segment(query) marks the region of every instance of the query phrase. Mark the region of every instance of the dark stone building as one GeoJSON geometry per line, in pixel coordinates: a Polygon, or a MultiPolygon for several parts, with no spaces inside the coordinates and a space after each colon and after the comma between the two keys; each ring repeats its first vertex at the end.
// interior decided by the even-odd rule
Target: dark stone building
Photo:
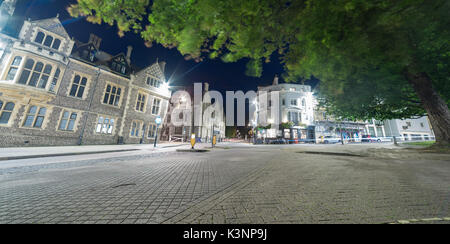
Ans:
{"type": "Polygon", "coordinates": [[[132,46],[124,53],[112,55],[100,50],[101,39],[91,33],[89,41],[85,43],[75,40],[69,36],[57,17],[48,19],[25,22],[17,35],[0,33],[0,146],[57,145],[139,143],[150,143],[154,141],[156,128],[155,119],[159,116],[164,120],[171,95],[164,76],[165,62],[157,62],[143,69],[135,69],[131,62],[132,46]]]}

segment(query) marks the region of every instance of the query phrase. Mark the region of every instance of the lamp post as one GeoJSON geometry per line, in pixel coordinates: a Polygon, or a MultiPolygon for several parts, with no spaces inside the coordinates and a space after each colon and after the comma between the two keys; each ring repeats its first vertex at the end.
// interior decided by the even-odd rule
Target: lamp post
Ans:
{"type": "Polygon", "coordinates": [[[154,147],[155,149],[157,144],[158,128],[160,124],[161,124],[162,120],[160,116],[159,116],[155,119],[156,127],[154,142],[154,147]]]}

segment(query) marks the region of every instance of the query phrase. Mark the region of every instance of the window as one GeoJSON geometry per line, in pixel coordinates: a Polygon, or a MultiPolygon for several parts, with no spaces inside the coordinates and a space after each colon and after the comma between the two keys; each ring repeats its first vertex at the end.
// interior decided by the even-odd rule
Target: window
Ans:
{"type": "Polygon", "coordinates": [[[161,81],[157,79],[151,77],[147,77],[147,85],[154,86],[152,87],[160,88],[161,84],[161,81]]]}
{"type": "Polygon", "coordinates": [[[59,130],[66,131],[72,131],[74,130],[75,122],[77,118],[77,113],[73,112],[72,113],[68,111],[64,111],[63,114],[62,118],[60,123],[59,130]]]}
{"type": "Polygon", "coordinates": [[[32,59],[27,59],[26,63],[18,82],[20,84],[24,84],[35,87],[45,89],[51,72],[53,67],[49,64],[45,65],[41,62],[36,62],[32,59]]]}
{"type": "Polygon", "coordinates": [[[112,70],[123,74],[126,74],[126,66],[122,64],[116,62],[112,62],[111,66],[112,70]]]}
{"type": "Polygon", "coordinates": [[[300,117],[298,112],[288,112],[288,121],[293,122],[295,124],[297,124],[300,120],[300,118],[298,117],[300,117]]]}
{"type": "Polygon", "coordinates": [[[420,123],[421,127],[423,128],[424,127],[424,123],[420,123]]]}
{"type": "Polygon", "coordinates": [[[35,40],[35,42],[51,48],[57,50],[58,50],[61,44],[61,40],[50,35],[47,35],[42,32],[39,32],[36,37],[35,40]]]}
{"type": "Polygon", "coordinates": [[[76,75],[74,78],[71,89],[69,95],[73,97],[83,98],[83,95],[87,85],[87,78],[83,77],[79,76],[81,75],[76,75]]]}
{"type": "Polygon", "coordinates": [[[292,99],[291,102],[292,107],[293,106],[297,106],[298,102],[297,104],[297,99],[292,99]]]}
{"type": "Polygon", "coordinates": [[[284,98],[282,101],[282,105],[285,106],[286,104],[286,100],[284,98]]]}
{"type": "Polygon", "coordinates": [[[411,127],[411,122],[406,122],[406,125],[409,127],[411,127]]]}
{"type": "Polygon", "coordinates": [[[289,91],[294,92],[296,91],[296,88],[290,88],[289,91]]]}
{"type": "Polygon", "coordinates": [[[103,101],[104,104],[107,104],[115,106],[119,106],[120,99],[121,93],[121,88],[115,86],[109,85],[107,85],[104,98],[103,101]]]}
{"type": "Polygon", "coordinates": [[[49,91],[51,92],[55,92],[55,89],[59,79],[60,73],[61,72],[59,68],[56,69],[58,70],[56,70],[52,81],[50,85],[49,91]]]}
{"type": "Polygon", "coordinates": [[[15,106],[15,104],[11,102],[9,102],[5,104],[0,99],[0,124],[8,124],[10,118],[15,106]]]}
{"type": "Polygon", "coordinates": [[[19,68],[21,61],[22,61],[22,57],[18,56],[16,56],[10,66],[10,68],[6,78],[6,80],[14,80],[17,72],[19,68]]]}
{"type": "Polygon", "coordinates": [[[105,134],[112,134],[114,126],[114,119],[100,116],[98,119],[98,121],[96,129],[96,133],[105,134]]]}
{"type": "Polygon", "coordinates": [[[149,125],[148,134],[148,138],[153,138],[156,136],[156,132],[157,126],[155,124],[151,124],[149,125]]]}
{"type": "Polygon", "coordinates": [[[42,44],[43,41],[45,37],[45,34],[43,32],[39,32],[36,37],[35,40],[36,43],[42,44]]]}
{"type": "Polygon", "coordinates": [[[25,127],[36,128],[41,128],[43,124],[45,117],[45,116],[47,109],[44,107],[38,108],[40,107],[35,106],[31,106],[28,111],[26,118],[26,119],[23,126],[25,127]]]}
{"type": "Polygon", "coordinates": [[[155,115],[159,115],[160,111],[160,106],[161,100],[156,98],[154,98],[153,103],[152,110],[152,114],[155,115]]]}
{"type": "Polygon", "coordinates": [[[58,50],[61,44],[61,40],[57,39],[55,39],[52,45],[52,48],[56,50],[58,50]]]}
{"type": "Polygon", "coordinates": [[[53,37],[48,35],[47,35],[43,44],[45,46],[50,47],[53,42],[53,37]]]}
{"type": "Polygon", "coordinates": [[[146,100],[146,96],[140,93],[138,93],[138,95],[136,107],[136,111],[144,112],[144,109],[146,100]]]}
{"type": "Polygon", "coordinates": [[[130,136],[135,137],[139,137],[140,135],[140,129],[142,126],[142,122],[138,121],[133,121],[132,123],[130,136]]]}
{"type": "Polygon", "coordinates": [[[304,98],[302,101],[302,106],[305,107],[306,107],[306,100],[304,98]]]}

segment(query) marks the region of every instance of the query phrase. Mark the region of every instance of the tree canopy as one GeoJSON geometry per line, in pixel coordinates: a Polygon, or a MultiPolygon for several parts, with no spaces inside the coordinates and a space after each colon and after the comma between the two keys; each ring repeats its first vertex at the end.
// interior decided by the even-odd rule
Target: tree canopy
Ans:
{"type": "MultiPolygon", "coordinates": [[[[351,119],[378,119],[405,118],[430,113],[431,105],[425,106],[426,95],[419,96],[418,88],[413,86],[414,82],[406,77],[416,77],[420,74],[430,80],[430,84],[447,106],[442,116],[447,117],[450,100],[450,17],[450,0],[340,0],[336,1],[322,0],[148,0],[78,0],[78,4],[68,7],[72,16],[87,16],[87,20],[96,23],[106,22],[111,25],[117,24],[121,35],[127,31],[136,31],[148,43],[156,42],[168,47],[175,47],[185,56],[199,61],[205,58],[219,58],[225,62],[234,62],[241,59],[248,59],[247,76],[261,76],[263,62],[269,62],[277,51],[285,68],[284,80],[293,81],[314,76],[320,80],[319,95],[322,104],[336,115],[351,119]]],[[[439,127],[450,127],[448,118],[439,127]]]]}

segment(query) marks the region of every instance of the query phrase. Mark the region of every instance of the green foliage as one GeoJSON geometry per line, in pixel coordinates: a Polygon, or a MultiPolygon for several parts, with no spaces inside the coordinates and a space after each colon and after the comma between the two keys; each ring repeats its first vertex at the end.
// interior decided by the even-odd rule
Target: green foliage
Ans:
{"type": "Polygon", "coordinates": [[[446,0],[341,0],[337,1],[321,0],[144,0],[78,0],[78,4],[70,6],[69,11],[73,16],[86,16],[89,21],[99,23],[117,24],[120,33],[133,30],[141,33],[144,40],[149,43],[156,42],[168,47],[176,47],[182,54],[199,61],[205,58],[219,58],[225,62],[233,62],[243,59],[249,60],[246,75],[261,77],[263,62],[269,62],[273,52],[279,52],[286,70],[285,80],[293,81],[314,76],[321,80],[319,91],[320,102],[329,112],[346,119],[377,119],[402,118],[425,114],[424,110],[415,92],[403,76],[406,69],[425,73],[432,79],[434,88],[450,104],[450,17],[450,1],[446,0]]]}
{"type": "Polygon", "coordinates": [[[289,129],[293,127],[294,127],[294,122],[287,122],[285,123],[281,123],[281,126],[279,126],[283,129],[289,129]]]}

